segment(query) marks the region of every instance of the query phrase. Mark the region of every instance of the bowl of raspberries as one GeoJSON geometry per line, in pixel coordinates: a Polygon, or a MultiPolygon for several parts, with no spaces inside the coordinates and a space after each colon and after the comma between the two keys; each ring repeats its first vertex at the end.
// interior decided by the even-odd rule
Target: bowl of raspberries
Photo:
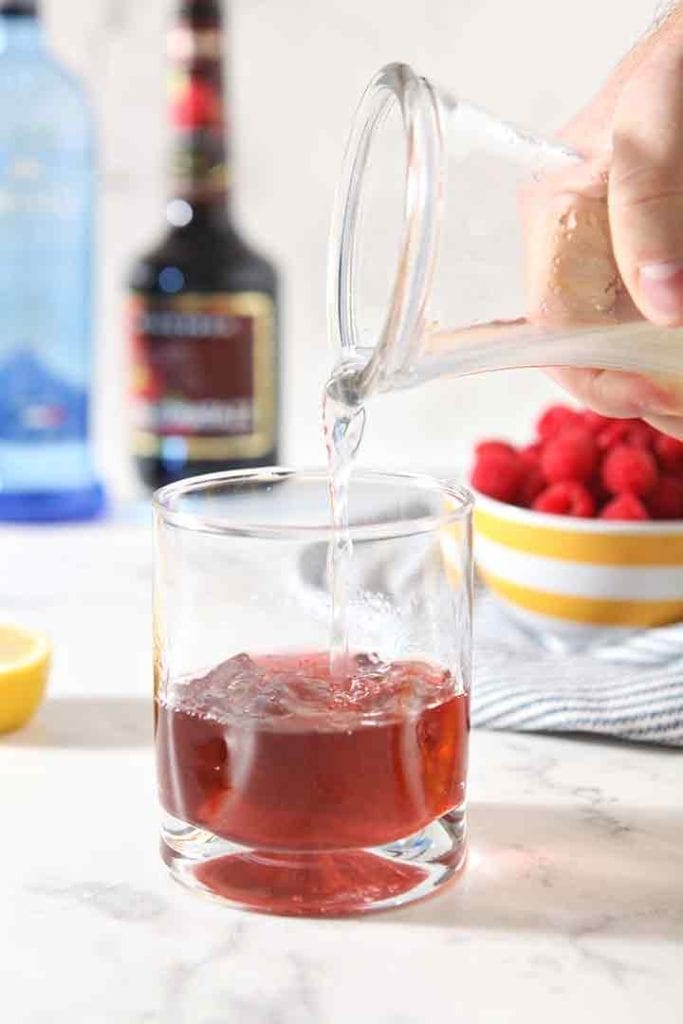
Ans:
{"type": "Polygon", "coordinates": [[[614,630],[630,630],[673,623],[683,619],[683,443],[636,419],[612,419],[587,410],[554,404],[539,416],[532,441],[520,446],[501,439],[486,439],[476,445],[470,479],[477,498],[475,514],[475,552],[478,569],[492,592],[527,626],[552,635],[572,635],[583,640],[614,634],[614,630]]]}

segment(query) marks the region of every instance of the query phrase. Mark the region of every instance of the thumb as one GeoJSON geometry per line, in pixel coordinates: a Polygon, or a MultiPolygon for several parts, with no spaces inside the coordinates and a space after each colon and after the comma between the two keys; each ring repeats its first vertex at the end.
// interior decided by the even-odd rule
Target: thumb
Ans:
{"type": "Polygon", "coordinates": [[[610,227],[616,262],[626,287],[644,317],[663,326],[683,326],[683,20],[677,19],[649,51],[623,88],[615,108],[613,123],[613,154],[610,168],[608,198],[610,227]]]}

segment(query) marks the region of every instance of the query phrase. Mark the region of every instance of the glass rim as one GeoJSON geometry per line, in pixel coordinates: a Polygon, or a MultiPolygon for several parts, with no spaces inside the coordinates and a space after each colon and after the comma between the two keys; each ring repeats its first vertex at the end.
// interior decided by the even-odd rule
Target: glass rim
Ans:
{"type": "MultiPolygon", "coordinates": [[[[174,508],[173,504],[193,493],[210,491],[220,486],[250,482],[276,482],[291,478],[316,480],[328,486],[328,472],[323,467],[297,468],[274,466],[245,470],[225,471],[186,478],[158,489],[152,496],[153,511],[164,524],[189,531],[255,539],[295,540],[329,540],[334,533],[333,524],[289,523],[285,525],[231,521],[228,516],[207,516],[174,508]]],[[[454,502],[452,507],[445,507],[442,513],[419,516],[413,519],[395,517],[385,522],[367,522],[349,525],[351,540],[399,539],[432,532],[470,518],[475,499],[469,489],[453,481],[419,473],[360,469],[352,475],[352,482],[391,482],[413,488],[415,492],[431,490],[454,502]]]]}

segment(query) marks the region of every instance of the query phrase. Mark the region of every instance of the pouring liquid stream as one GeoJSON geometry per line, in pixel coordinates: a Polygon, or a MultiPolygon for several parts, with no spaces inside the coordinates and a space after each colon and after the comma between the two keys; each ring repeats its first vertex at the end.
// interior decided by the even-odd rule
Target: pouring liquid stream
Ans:
{"type": "Polygon", "coordinates": [[[353,545],[349,525],[349,485],[352,471],[363,434],[365,423],[365,407],[348,396],[344,383],[347,371],[342,367],[333,372],[323,391],[323,426],[328,462],[329,488],[333,533],[328,550],[327,567],[331,598],[330,673],[333,678],[343,677],[348,663],[349,647],[349,605],[351,597],[353,556],[353,545]]]}

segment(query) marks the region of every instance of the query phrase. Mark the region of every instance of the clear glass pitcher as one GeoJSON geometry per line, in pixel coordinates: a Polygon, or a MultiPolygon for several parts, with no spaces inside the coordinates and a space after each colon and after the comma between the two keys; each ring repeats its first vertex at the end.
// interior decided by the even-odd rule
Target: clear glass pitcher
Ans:
{"type": "Polygon", "coordinates": [[[402,64],[390,64],[373,77],[361,101],[350,135],[333,219],[329,265],[330,334],[343,353],[341,375],[347,400],[359,401],[373,392],[404,388],[444,374],[463,375],[497,369],[539,366],[578,366],[671,374],[683,372],[683,330],[657,327],[641,318],[619,277],[610,244],[606,201],[580,199],[565,187],[548,203],[538,201],[562,175],[582,171],[582,159],[568,148],[527,134],[452,96],[402,64]],[[543,254],[548,255],[548,267],[538,269],[543,254]]]}

